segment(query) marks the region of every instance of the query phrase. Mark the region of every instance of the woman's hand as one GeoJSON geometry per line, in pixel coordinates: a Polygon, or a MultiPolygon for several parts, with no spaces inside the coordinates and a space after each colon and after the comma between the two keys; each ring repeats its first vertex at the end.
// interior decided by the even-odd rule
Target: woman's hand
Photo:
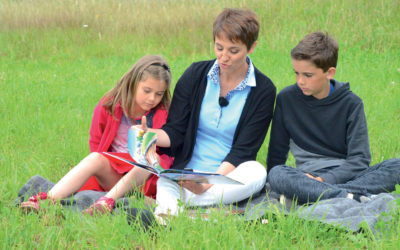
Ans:
{"type": "Polygon", "coordinates": [[[209,189],[214,184],[198,183],[197,183],[193,181],[185,180],[183,181],[179,181],[178,184],[183,187],[187,189],[193,193],[198,195],[203,193],[209,189]]]}
{"type": "MultiPolygon", "coordinates": [[[[196,194],[201,194],[207,191],[214,184],[197,183],[193,181],[182,181],[178,182],[178,184],[183,187],[196,194]]],[[[231,172],[235,169],[235,166],[230,163],[225,161],[226,162],[222,162],[216,173],[223,175],[226,175],[231,172]]]]}
{"type": "Polygon", "coordinates": [[[220,166],[216,172],[217,173],[222,175],[226,175],[233,171],[234,169],[235,171],[235,166],[232,164],[226,161],[225,161],[223,162],[222,162],[220,166]]]}

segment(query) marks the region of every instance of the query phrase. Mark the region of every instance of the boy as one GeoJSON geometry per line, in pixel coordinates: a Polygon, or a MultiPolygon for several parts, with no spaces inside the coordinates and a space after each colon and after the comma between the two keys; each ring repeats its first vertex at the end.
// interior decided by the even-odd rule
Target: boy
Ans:
{"type": "Polygon", "coordinates": [[[400,159],[391,159],[374,166],[368,167],[371,159],[368,137],[367,125],[362,100],[356,95],[350,91],[349,83],[342,83],[333,79],[335,74],[339,48],[337,43],[331,37],[321,32],[314,32],[303,38],[300,42],[291,52],[292,63],[296,78],[296,84],[287,87],[280,92],[277,98],[271,133],[267,162],[268,172],[268,181],[274,191],[289,198],[295,197],[300,203],[313,202],[319,199],[325,199],[337,197],[354,199],[358,201],[373,194],[394,191],[396,183],[400,183],[400,159]],[[284,165],[287,159],[289,148],[296,161],[296,168],[284,165]]]}

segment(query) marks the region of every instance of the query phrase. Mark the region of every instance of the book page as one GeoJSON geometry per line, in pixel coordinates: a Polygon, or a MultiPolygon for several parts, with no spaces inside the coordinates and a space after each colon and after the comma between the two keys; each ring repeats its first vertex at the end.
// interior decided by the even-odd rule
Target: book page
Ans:
{"type": "Polygon", "coordinates": [[[156,152],[156,142],[157,138],[156,133],[152,132],[146,132],[136,127],[130,127],[128,135],[128,148],[132,158],[137,162],[147,166],[153,168],[158,172],[164,171],[162,170],[164,169],[160,166],[156,152]]]}

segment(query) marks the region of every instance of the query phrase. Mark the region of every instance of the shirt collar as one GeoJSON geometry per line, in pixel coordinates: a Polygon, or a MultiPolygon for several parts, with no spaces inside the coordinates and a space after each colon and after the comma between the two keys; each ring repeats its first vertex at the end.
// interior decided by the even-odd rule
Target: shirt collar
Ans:
{"type": "MultiPolygon", "coordinates": [[[[249,65],[248,70],[245,77],[235,89],[236,90],[242,90],[247,86],[251,87],[255,87],[256,85],[254,70],[254,66],[250,58],[247,55],[246,60],[249,65]]],[[[215,84],[220,84],[219,76],[220,68],[217,60],[216,59],[213,65],[209,71],[207,75],[209,80],[210,80],[215,84]]]]}

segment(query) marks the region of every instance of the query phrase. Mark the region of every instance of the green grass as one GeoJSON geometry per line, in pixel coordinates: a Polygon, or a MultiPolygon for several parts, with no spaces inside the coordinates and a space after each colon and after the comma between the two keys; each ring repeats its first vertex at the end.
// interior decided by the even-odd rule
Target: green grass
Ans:
{"type": "MultiPolygon", "coordinates": [[[[93,109],[102,95],[113,86],[138,58],[146,54],[161,54],[170,62],[174,83],[187,67],[194,61],[214,58],[211,33],[213,19],[225,7],[246,7],[255,10],[260,19],[261,27],[258,46],[251,57],[256,66],[271,78],[279,90],[295,81],[288,52],[307,33],[317,30],[327,31],[339,41],[340,53],[336,79],[350,82],[352,90],[364,100],[369,132],[373,163],[400,156],[400,22],[400,2],[393,0],[362,1],[330,0],[297,1],[293,0],[239,1],[177,1],[113,1],[31,0],[12,1],[4,0],[0,3],[0,173],[3,179],[0,183],[0,248],[156,248],[163,249],[188,248],[203,249],[226,248],[232,249],[253,248],[374,248],[391,249],[399,247],[400,215],[398,211],[393,213],[389,227],[380,238],[367,231],[355,234],[321,223],[299,220],[295,215],[283,216],[268,214],[269,224],[249,223],[234,217],[226,218],[218,214],[208,222],[190,219],[184,216],[175,219],[168,228],[155,227],[145,233],[136,225],[127,225],[124,215],[89,218],[63,211],[64,218],[57,217],[59,210],[50,210],[47,214],[24,216],[13,206],[18,190],[32,176],[38,174],[55,182],[88,153],[88,133],[93,109]]],[[[265,165],[268,136],[258,155],[258,160],[265,165]]]]}

